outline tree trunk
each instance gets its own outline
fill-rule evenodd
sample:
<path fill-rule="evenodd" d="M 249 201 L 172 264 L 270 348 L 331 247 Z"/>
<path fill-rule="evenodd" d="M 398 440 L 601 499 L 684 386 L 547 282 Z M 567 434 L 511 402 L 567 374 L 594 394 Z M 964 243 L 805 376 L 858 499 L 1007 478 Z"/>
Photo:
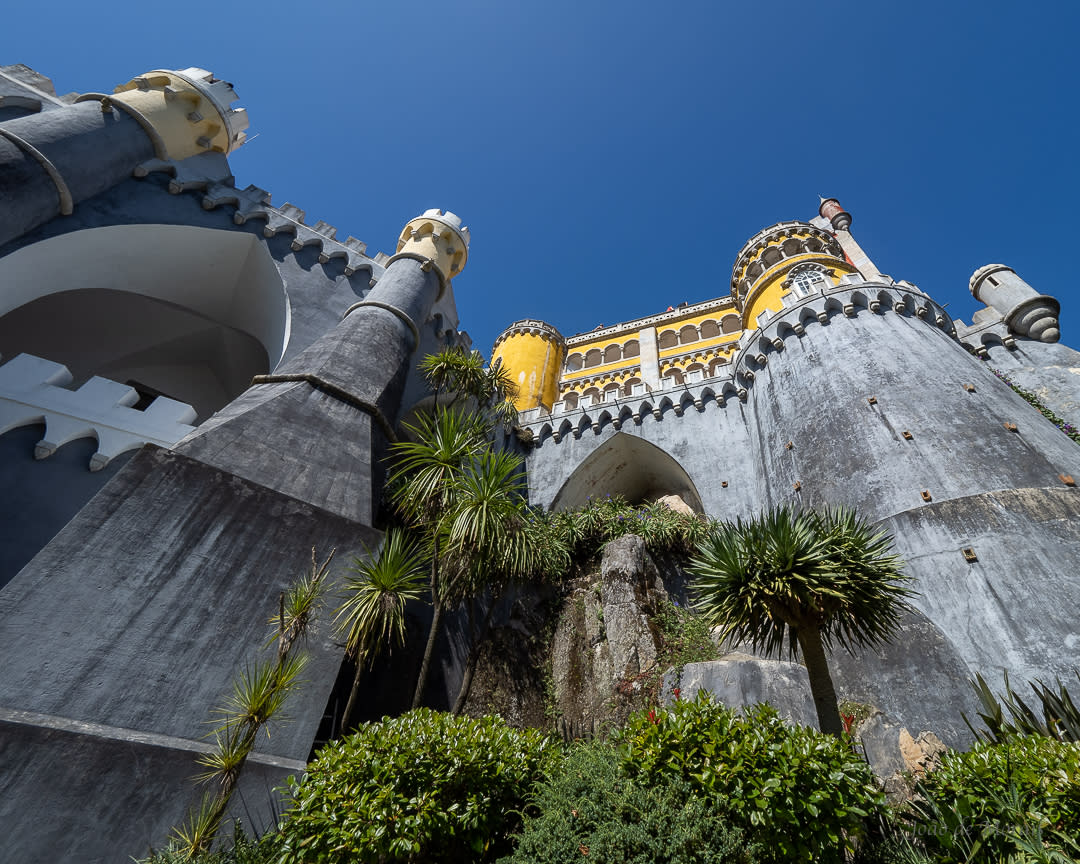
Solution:
<path fill-rule="evenodd" d="M 420 707 L 431 661 L 436 643 L 443 610 L 441 602 L 435 601 L 432 621 L 415 691 L 412 704 L 413 709 Z"/>
<path fill-rule="evenodd" d="M 360 683 L 363 671 L 363 658 L 359 652 L 356 659 L 356 670 L 349 697 L 342 718 L 341 733 L 344 734 L 348 732 L 355 707 Z"/>
<path fill-rule="evenodd" d="M 840 737 L 843 732 L 843 726 L 839 711 L 836 695 L 821 637 L 820 629 L 813 627 L 802 627 L 797 632 L 797 638 L 807 670 L 812 694 L 818 718 L 819 727 L 822 732 Z"/>
<path fill-rule="evenodd" d="M 433 606 L 433 617 L 411 707 L 413 709 L 420 707 L 423 691 L 426 684 L 427 676 L 437 637 L 438 630 L 442 614 L 442 607 L 439 597 L 439 587 L 438 582 L 440 545 L 437 533 L 433 540 L 433 551 L 431 567 L 430 587 Z"/>
<path fill-rule="evenodd" d="M 480 644 L 486 636 L 495 607 L 500 596 L 496 594 L 492 597 L 478 637 L 472 632 L 471 620 L 472 616 L 470 607 L 470 648 L 460 688 L 452 710 L 453 715 L 460 715 L 464 708 L 470 689 L 478 658 Z"/>

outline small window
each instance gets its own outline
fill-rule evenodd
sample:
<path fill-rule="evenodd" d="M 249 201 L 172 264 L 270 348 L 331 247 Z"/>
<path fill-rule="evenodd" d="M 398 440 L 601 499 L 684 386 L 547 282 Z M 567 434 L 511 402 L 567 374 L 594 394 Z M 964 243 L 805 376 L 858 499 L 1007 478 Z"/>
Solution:
<path fill-rule="evenodd" d="M 828 287 L 829 283 L 824 274 L 816 268 L 804 267 L 793 270 L 789 275 L 792 291 L 798 298 L 803 298 L 824 288 Z"/>

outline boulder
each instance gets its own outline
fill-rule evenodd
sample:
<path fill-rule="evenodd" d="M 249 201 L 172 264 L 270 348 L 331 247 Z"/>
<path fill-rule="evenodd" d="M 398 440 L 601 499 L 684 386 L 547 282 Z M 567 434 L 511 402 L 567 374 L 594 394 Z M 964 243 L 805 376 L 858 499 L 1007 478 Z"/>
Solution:
<path fill-rule="evenodd" d="M 719 702 L 733 708 L 742 708 L 765 702 L 775 707 L 783 718 L 793 723 L 817 728 L 817 716 L 810 690 L 806 669 L 798 663 L 763 659 L 740 653 L 732 653 L 719 660 L 686 664 L 680 676 L 677 670 L 670 671 L 664 676 L 663 698 L 668 704 L 675 699 L 674 689 L 678 688 L 682 699 L 693 699 L 699 690 L 706 690 Z"/>

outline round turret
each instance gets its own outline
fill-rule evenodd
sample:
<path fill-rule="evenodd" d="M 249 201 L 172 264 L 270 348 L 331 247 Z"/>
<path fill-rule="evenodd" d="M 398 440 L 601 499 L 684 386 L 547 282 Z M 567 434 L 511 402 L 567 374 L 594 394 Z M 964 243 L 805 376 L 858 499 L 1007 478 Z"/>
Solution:
<path fill-rule="evenodd" d="M 435 267 L 444 281 L 448 281 L 462 272 L 467 261 L 471 233 L 456 214 L 438 209 L 429 209 L 421 216 L 409 221 L 401 232 L 392 261 L 401 258 L 414 258 Z"/>
<path fill-rule="evenodd" d="M 1051 296 L 1039 294 L 1009 267 L 1002 264 L 988 264 L 976 270 L 970 279 L 969 288 L 976 299 L 999 312 L 1009 330 L 1017 335 L 1048 343 L 1058 342 L 1060 336 L 1058 318 L 1060 311 L 1060 303 Z"/>
<path fill-rule="evenodd" d="M 230 107 L 237 97 L 232 85 L 216 78 L 208 71 L 193 66 L 180 71 L 154 70 L 115 88 L 113 97 L 103 97 L 99 94 L 86 94 L 79 100 L 102 99 L 105 107 L 119 103 L 126 110 L 134 114 L 146 131 L 154 137 L 159 158 L 181 160 L 203 152 L 232 153 L 244 143 L 249 122 L 245 109 Z"/>
<path fill-rule="evenodd" d="M 492 363 L 501 362 L 519 389 L 514 401 L 515 407 L 520 411 L 541 407 L 549 411 L 557 399 L 559 379 L 566 354 L 566 341 L 556 328 L 542 321 L 525 319 L 513 323 L 497 338 L 492 350 Z"/>
<path fill-rule="evenodd" d="M 802 221 L 791 221 L 776 224 L 759 232 L 746 243 L 737 256 L 731 279 L 732 296 L 742 315 L 743 328 L 754 329 L 759 315 L 766 310 L 779 311 L 782 306 L 781 298 L 792 290 L 799 292 L 830 288 L 837 284 L 840 275 L 857 272 L 847 260 L 839 243 L 829 232 Z"/>
<path fill-rule="evenodd" d="M 837 199 L 833 198 L 822 198 L 819 208 L 819 215 L 828 220 L 834 229 L 838 231 L 849 229 L 852 221 L 851 214 L 844 210 Z"/>

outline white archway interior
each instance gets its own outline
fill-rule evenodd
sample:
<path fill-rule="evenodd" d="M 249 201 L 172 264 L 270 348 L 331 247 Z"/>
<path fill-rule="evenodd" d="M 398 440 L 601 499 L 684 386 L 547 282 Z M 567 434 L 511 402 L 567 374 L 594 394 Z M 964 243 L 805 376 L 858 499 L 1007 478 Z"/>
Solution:
<path fill-rule="evenodd" d="M 252 376 L 272 370 L 283 354 L 289 338 L 290 314 L 287 293 L 272 259 L 261 242 L 250 234 L 186 226 L 134 225 L 89 229 L 49 239 L 17 251 L 0 260 L 0 351 L 5 361 L 23 352 L 66 365 L 72 374 L 73 389 L 94 375 L 133 385 L 146 394 L 162 394 L 193 406 L 202 420 L 225 405 L 249 386 Z"/>

